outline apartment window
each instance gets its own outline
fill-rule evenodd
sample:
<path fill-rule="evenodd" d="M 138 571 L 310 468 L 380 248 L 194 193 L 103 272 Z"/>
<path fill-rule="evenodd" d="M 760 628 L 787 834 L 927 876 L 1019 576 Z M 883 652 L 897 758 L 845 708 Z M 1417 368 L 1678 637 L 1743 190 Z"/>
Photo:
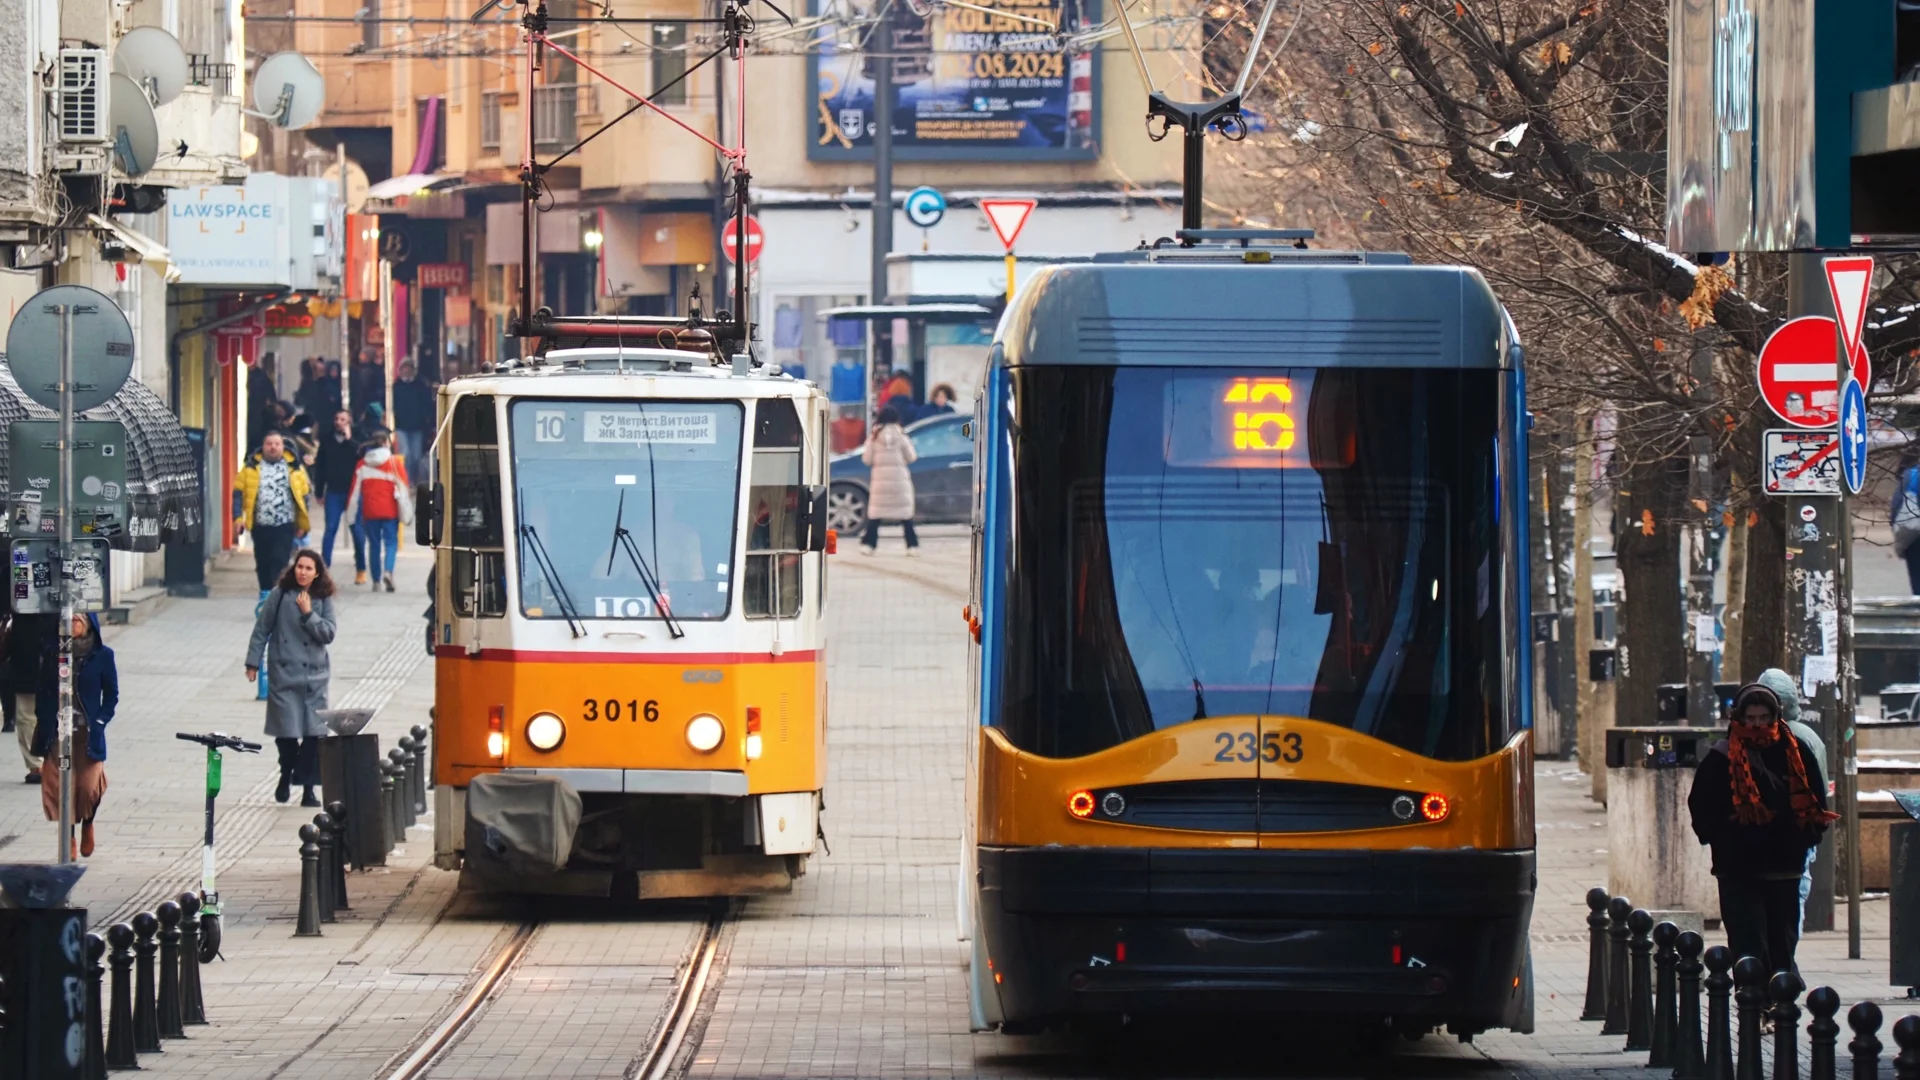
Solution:
<path fill-rule="evenodd" d="M 687 70 L 686 44 L 687 40 L 687 23 L 652 23 L 654 88 L 658 89 L 673 81 L 673 86 L 658 94 L 655 100 L 662 105 L 685 105 L 687 101 L 687 80 L 681 78 Z"/>
<path fill-rule="evenodd" d="M 380 16 L 380 0 L 366 0 L 361 9 L 364 13 L 362 26 L 362 43 L 367 50 L 378 50 L 382 45 L 380 29 L 381 24 L 377 21 Z"/>

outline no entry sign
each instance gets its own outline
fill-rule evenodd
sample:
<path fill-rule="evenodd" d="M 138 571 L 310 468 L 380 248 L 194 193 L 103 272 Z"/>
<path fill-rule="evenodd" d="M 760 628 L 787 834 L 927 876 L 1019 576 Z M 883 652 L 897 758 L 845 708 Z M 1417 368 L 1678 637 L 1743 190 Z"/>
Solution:
<path fill-rule="evenodd" d="M 1822 316 L 1804 316 L 1786 322 L 1770 336 L 1757 358 L 1757 380 L 1763 399 L 1782 420 L 1797 427 L 1809 429 L 1833 428 L 1839 420 L 1839 388 L 1837 380 L 1837 328 L 1834 319 Z M 1866 359 L 1863 349 L 1855 349 L 1852 355 L 1856 377 L 1864 382 Z"/>
<path fill-rule="evenodd" d="M 764 235 L 756 219 L 749 215 L 746 219 L 746 256 L 749 263 L 755 262 L 760 256 L 764 243 Z M 725 258 L 730 262 L 738 261 L 736 249 L 738 232 L 738 218 L 729 217 L 723 229 L 722 238 L 722 247 Z"/>

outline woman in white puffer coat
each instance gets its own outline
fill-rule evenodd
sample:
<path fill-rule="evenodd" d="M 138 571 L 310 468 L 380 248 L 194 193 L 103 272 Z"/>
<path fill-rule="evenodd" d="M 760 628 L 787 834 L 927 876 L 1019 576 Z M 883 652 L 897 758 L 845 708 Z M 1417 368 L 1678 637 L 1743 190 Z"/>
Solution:
<path fill-rule="evenodd" d="M 918 540 L 912 520 L 915 514 L 915 495 L 910 467 L 917 457 L 912 441 L 900 425 L 897 413 L 892 408 L 882 408 L 875 427 L 862 453 L 862 460 L 870 469 L 866 524 L 862 541 L 862 554 L 871 555 L 877 549 L 879 529 L 882 524 L 898 523 L 903 527 L 908 556 L 917 556 Z"/>

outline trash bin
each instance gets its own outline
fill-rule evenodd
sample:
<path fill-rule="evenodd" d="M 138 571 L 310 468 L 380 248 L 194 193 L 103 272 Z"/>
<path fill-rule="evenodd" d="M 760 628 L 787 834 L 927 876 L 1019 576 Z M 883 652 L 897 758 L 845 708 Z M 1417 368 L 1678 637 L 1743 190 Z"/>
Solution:
<path fill-rule="evenodd" d="M 1920 987 L 1920 790 L 1899 790 L 1891 793 L 1895 802 L 1912 820 L 1895 821 L 1889 825 L 1889 870 L 1890 984 L 1911 988 Z"/>
<path fill-rule="evenodd" d="M 1683 683 L 1661 684 L 1656 688 L 1657 712 L 1658 723 L 1665 725 L 1688 724 L 1688 686 Z M 1719 703 L 1719 714 L 1702 726 L 1713 727 L 1724 723 L 1726 713 L 1731 707 L 1734 696 L 1740 688 L 1740 684 L 1723 682 L 1714 684 L 1715 695 Z"/>
<path fill-rule="evenodd" d="M 58 865 L 22 864 L 0 867 L 0 885 L 10 906 L 0 909 L 0 977 L 4 978 L 5 1029 L 0 1036 L 0 1076 L 79 1080 L 84 1075 L 76 1049 L 86 1042 L 86 965 L 84 939 L 88 918 L 87 910 L 64 906 L 69 892 L 84 870 L 84 864 Z"/>
<path fill-rule="evenodd" d="M 1717 729 L 1654 726 L 1617 728 L 1606 730 L 1607 802 L 1607 844 L 1610 893 L 1629 897 L 1640 908 L 1699 912 L 1709 923 L 1719 920 L 1717 887 L 1711 874 L 1711 855 L 1692 833 L 1687 804 L 1694 768 L 1720 733 Z"/>
<path fill-rule="evenodd" d="M 377 735 L 359 733 L 374 713 L 370 710 L 342 710 L 323 710 L 320 715 L 329 732 L 320 741 L 320 763 L 323 803 L 342 802 L 346 807 L 346 858 L 356 867 L 383 866 L 390 847 L 387 822 L 381 806 L 381 754 Z"/>

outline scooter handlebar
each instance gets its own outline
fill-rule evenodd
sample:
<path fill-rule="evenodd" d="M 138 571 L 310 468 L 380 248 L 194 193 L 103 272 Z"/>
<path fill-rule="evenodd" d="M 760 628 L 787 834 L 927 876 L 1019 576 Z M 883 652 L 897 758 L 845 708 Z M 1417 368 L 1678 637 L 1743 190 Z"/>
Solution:
<path fill-rule="evenodd" d="M 253 753 L 261 752 L 262 744 L 249 742 L 218 732 L 203 734 L 176 732 L 176 739 L 197 743 L 212 748 L 221 748 Z"/>

